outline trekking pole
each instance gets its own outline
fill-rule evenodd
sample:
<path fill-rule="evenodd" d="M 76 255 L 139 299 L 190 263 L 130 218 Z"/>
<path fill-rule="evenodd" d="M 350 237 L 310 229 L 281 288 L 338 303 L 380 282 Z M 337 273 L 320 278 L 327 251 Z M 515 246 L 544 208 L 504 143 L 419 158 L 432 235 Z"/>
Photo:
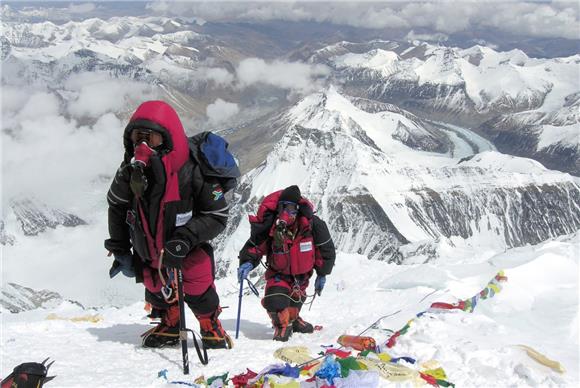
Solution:
<path fill-rule="evenodd" d="M 187 344 L 188 332 L 186 328 L 185 317 L 184 299 L 183 286 L 183 278 L 181 269 L 177 269 L 177 285 L 178 291 L 179 317 L 179 335 L 182 349 L 183 371 L 184 375 L 188 375 L 189 373 L 188 345 Z"/>
<path fill-rule="evenodd" d="M 235 338 L 238 339 L 239 333 L 240 322 L 241 312 L 241 308 L 243 293 L 243 284 L 244 278 L 242 278 L 240 282 L 239 295 L 238 307 L 237 316 L 236 329 L 236 333 Z"/>

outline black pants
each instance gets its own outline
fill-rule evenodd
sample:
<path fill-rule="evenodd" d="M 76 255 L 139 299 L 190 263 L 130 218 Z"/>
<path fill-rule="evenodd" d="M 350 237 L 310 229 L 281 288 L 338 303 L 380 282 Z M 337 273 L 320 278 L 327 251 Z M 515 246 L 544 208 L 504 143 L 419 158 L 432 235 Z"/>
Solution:
<path fill-rule="evenodd" d="M 288 275 L 276 274 L 276 275 L 268 278 L 265 290 L 265 296 L 262 300 L 262 305 L 267 311 L 276 312 L 283 310 L 289 307 L 297 307 L 299 310 L 306 299 L 306 289 L 309 283 L 309 280 L 307 276 L 301 276 L 299 279 Z"/>

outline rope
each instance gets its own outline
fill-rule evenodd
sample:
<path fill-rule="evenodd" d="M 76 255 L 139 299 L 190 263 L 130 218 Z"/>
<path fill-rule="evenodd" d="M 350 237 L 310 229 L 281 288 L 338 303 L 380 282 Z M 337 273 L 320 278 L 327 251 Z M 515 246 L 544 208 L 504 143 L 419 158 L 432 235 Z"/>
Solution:
<path fill-rule="evenodd" d="M 170 304 L 174 303 L 178 300 L 178 296 L 175 290 L 177 289 L 176 280 L 176 269 L 172 270 L 174 271 L 167 270 L 169 279 L 169 285 L 166 281 L 163 275 L 162 269 L 163 265 L 163 256 L 164 250 L 162 249 L 160 253 L 158 271 L 159 277 L 163 286 L 161 289 L 161 292 L 166 302 Z"/>
<path fill-rule="evenodd" d="M 394 312 L 383 316 L 378 319 L 374 322 L 368 327 L 358 334 L 357 336 L 360 336 L 372 328 L 382 320 L 389 317 L 393 316 L 401 312 L 403 310 L 398 310 Z M 308 361 L 301 364 L 297 365 L 298 369 L 306 365 L 323 358 L 327 356 L 326 355 L 322 355 L 320 356 L 312 359 Z M 339 350 L 345 347 L 342 344 L 341 346 L 337 348 Z"/>
<path fill-rule="evenodd" d="M 263 297 L 264 299 L 269 297 L 278 296 L 282 296 L 287 298 L 291 300 L 292 302 L 297 303 L 301 303 L 305 305 L 310 304 L 304 302 L 309 298 L 314 298 L 316 294 L 309 295 L 305 295 L 303 300 L 301 296 L 297 299 L 292 298 L 290 295 L 281 293 L 274 293 L 272 294 L 268 294 Z"/>
<path fill-rule="evenodd" d="M 396 315 L 402 311 L 401 309 L 398 310 L 392 313 L 382 316 L 375 321 L 370 325 L 358 334 L 357 336 L 361 336 L 369 330 L 373 328 L 382 320 L 389 317 Z M 317 357 L 310 360 L 301 364 L 297 365 L 298 369 L 306 365 L 325 357 L 325 355 L 324 355 Z M 415 304 L 419 304 L 422 302 L 428 297 L 432 295 L 439 290 L 435 290 L 425 296 L 418 302 Z M 342 344 L 341 346 L 337 348 L 339 350 L 345 347 Z M 388 330 L 391 331 L 392 333 L 392 330 Z"/>

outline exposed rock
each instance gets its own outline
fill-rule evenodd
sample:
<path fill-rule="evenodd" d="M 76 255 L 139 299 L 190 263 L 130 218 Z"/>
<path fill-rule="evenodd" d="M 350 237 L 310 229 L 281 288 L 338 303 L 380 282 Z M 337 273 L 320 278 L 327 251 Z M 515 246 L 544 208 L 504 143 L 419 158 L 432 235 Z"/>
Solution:
<path fill-rule="evenodd" d="M 0 220 L 0 244 L 3 245 L 13 245 L 15 241 L 15 236 L 11 235 L 6 232 L 5 225 L 4 221 Z"/>
<path fill-rule="evenodd" d="M 53 229 L 60 225 L 67 227 L 73 227 L 81 225 L 86 225 L 86 221 L 77 216 L 58 209 L 53 209 L 49 208 L 45 205 L 35 203 L 30 200 L 27 199 L 23 200 L 15 200 L 11 202 L 10 206 L 16 217 L 23 231 L 26 236 L 34 236 L 45 231 L 49 228 Z"/>
<path fill-rule="evenodd" d="M 43 307 L 54 307 L 61 303 L 64 300 L 60 294 L 46 290 L 36 290 L 13 283 L 7 283 L 2 289 L 0 299 L 0 306 L 12 313 L 17 313 Z"/>

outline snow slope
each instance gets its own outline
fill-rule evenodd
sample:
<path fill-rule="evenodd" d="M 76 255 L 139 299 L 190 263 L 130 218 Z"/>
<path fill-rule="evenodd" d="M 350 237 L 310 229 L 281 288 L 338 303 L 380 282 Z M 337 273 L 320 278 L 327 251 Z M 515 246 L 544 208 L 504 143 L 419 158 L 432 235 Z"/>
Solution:
<path fill-rule="evenodd" d="M 578 264 L 580 236 L 576 234 L 559 238 L 540 245 L 517 248 L 487 258 L 481 253 L 453 254 L 443 262 L 426 265 L 395 265 L 369 260 L 357 255 L 339 254 L 336 266 L 321 297 L 315 299 L 311 312 L 305 307 L 303 313 L 305 319 L 324 326 L 323 330 L 311 335 L 295 334 L 286 345 L 306 345 L 314 355 L 321 350 L 320 345 L 334 344 L 338 336 L 345 333 L 357 334 L 381 316 L 402 310 L 381 322 L 378 328 L 367 332 L 383 345 L 388 336 L 386 329 L 398 330 L 410 319 L 436 301 L 454 301 L 472 296 L 481 290 L 499 269 L 505 269 L 508 280 L 502 292 L 480 303 L 473 313 L 428 314 L 417 321 L 389 352 L 392 356 L 410 356 L 422 362 L 434 359 L 440 362 L 449 380 L 459 387 L 519 386 L 574 387 L 579 385 L 578 296 Z M 231 377 L 249 368 L 257 372 L 275 361 L 272 353 L 283 344 L 271 341 L 272 330 L 257 298 L 250 294 L 244 297 L 240 337 L 233 350 L 211 350 L 209 366 L 202 367 L 190 349 L 191 376 L 181 375 L 181 349 L 147 350 L 140 348 L 139 334 L 149 328 L 142 303 L 137 300 L 129 307 L 88 310 L 66 303 L 52 309 L 40 309 L 18 314 L 2 313 L 1 364 L 0 374 L 4 376 L 17 364 L 27 361 L 40 361 L 49 356 L 56 361 L 50 372 L 58 376 L 50 386 L 69 387 L 169 387 L 156 373 L 167 368 L 169 379 L 191 382 L 201 374 L 207 378 L 229 371 Z M 229 333 L 234 333 L 237 301 L 237 285 L 233 276 L 217 282 L 223 306 L 229 306 L 220 316 Z M 564 366 L 566 373 L 559 374 L 529 358 L 522 349 L 515 346 L 520 344 L 530 346 Z M 63 318 L 97 315 L 103 319 L 96 323 L 45 319 L 50 313 Z M 195 328 L 193 315 L 188 312 L 187 321 Z M 387 380 L 380 380 L 382 386 L 388 386 Z"/>

